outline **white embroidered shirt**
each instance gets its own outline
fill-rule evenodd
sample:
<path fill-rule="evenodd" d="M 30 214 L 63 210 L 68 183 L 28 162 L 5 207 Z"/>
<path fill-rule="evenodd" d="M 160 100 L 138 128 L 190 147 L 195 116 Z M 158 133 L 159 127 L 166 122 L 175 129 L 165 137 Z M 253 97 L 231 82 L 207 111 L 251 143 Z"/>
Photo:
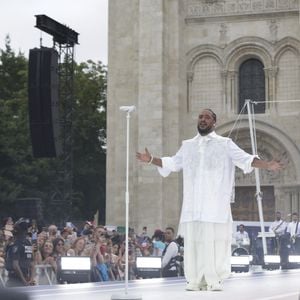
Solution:
<path fill-rule="evenodd" d="M 230 138 L 220 136 L 213 132 L 206 136 L 198 135 L 191 139 L 183 141 L 180 149 L 173 157 L 162 157 L 162 168 L 158 167 L 158 171 L 162 176 L 166 177 L 172 172 L 177 172 L 183 169 L 183 200 L 180 221 L 180 223 L 199 221 L 206 222 L 225 223 L 231 220 L 231 213 L 230 204 L 234 181 L 235 166 L 240 168 L 246 173 L 252 172 L 253 168 L 251 165 L 255 156 L 247 153 L 236 145 Z"/>

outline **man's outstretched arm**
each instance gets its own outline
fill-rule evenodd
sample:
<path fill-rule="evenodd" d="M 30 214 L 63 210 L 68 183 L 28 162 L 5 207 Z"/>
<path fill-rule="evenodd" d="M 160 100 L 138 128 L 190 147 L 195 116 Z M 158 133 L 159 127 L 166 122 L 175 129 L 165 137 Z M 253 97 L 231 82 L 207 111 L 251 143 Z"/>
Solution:
<path fill-rule="evenodd" d="M 251 166 L 257 168 L 261 169 L 265 169 L 273 171 L 275 171 L 283 169 L 285 166 L 282 162 L 274 160 L 269 161 L 261 160 L 257 158 L 254 158 L 254 159 L 252 162 Z"/>
<path fill-rule="evenodd" d="M 162 167 L 162 162 L 161 158 L 157 158 L 151 155 L 148 150 L 149 149 L 145 148 L 145 152 L 144 153 L 136 152 L 136 157 L 139 161 L 150 164 L 153 164 L 159 167 Z"/>

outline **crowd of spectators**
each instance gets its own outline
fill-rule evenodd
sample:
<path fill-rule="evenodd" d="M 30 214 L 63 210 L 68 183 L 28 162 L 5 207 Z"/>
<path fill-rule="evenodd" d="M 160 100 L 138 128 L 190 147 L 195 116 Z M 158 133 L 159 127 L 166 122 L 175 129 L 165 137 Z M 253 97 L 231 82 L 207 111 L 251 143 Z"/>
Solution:
<path fill-rule="evenodd" d="M 96 226 L 91 222 L 87 221 L 82 224 L 81 228 L 76 227 L 71 223 L 67 222 L 65 227 L 59 228 L 54 224 L 40 228 L 35 220 L 31 220 L 27 230 L 27 239 L 30 240 L 32 247 L 32 256 L 33 264 L 36 268 L 35 281 L 31 284 L 47 284 L 49 280 L 49 276 L 45 277 L 43 265 L 51 269 L 51 283 L 60 283 L 58 276 L 60 268 L 60 257 L 67 256 L 81 256 L 90 257 L 91 265 L 91 281 L 105 281 L 124 280 L 125 276 L 125 234 L 119 232 L 115 229 L 110 228 L 100 225 Z M 136 271 L 136 256 L 162 256 L 166 246 L 164 232 L 158 228 L 153 235 L 148 235 L 146 226 L 140 234 L 135 233 L 133 229 L 129 229 L 128 257 L 129 275 L 129 279 L 138 279 L 139 277 Z M 2 223 L 2 227 L 0 231 L 0 268 L 2 284 L 5 284 L 5 274 L 7 275 L 5 260 L 7 256 L 7 250 L 15 241 L 14 222 L 12 218 L 5 218 Z M 178 241 L 178 255 L 183 255 L 183 242 L 180 238 Z"/>

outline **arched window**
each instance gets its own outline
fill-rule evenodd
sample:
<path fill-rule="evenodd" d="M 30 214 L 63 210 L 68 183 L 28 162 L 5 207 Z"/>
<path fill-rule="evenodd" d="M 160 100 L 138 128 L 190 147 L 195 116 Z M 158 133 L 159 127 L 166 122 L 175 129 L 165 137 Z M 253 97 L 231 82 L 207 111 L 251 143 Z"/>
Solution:
<path fill-rule="evenodd" d="M 245 61 L 240 65 L 239 72 L 239 113 L 244 105 L 245 100 L 249 99 L 253 101 L 262 102 L 254 106 L 255 113 L 265 113 L 265 82 L 264 65 L 257 59 L 252 58 Z"/>

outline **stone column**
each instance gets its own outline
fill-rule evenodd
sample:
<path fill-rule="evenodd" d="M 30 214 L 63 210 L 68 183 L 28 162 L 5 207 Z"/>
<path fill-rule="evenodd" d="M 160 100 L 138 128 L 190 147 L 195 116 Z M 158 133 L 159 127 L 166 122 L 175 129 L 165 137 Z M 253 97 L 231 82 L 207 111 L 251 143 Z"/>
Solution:
<path fill-rule="evenodd" d="M 236 112 L 237 110 L 236 95 L 236 71 L 228 71 L 228 96 L 229 100 L 228 107 L 229 112 Z"/>
<path fill-rule="evenodd" d="M 192 85 L 193 81 L 194 73 L 193 71 L 188 71 L 187 74 L 187 110 L 186 108 L 187 114 L 190 110 L 190 106 L 192 102 Z"/>
<path fill-rule="evenodd" d="M 139 47 L 138 86 L 138 150 L 143 151 L 146 146 L 153 155 L 158 157 L 162 155 L 163 135 L 163 111 L 164 89 L 163 81 L 164 69 L 164 27 L 163 0 L 139 0 Z M 133 220 L 135 227 L 140 227 L 145 225 L 151 228 L 161 223 L 163 214 L 162 207 L 162 179 L 154 166 L 150 166 L 140 163 L 137 167 L 137 174 L 136 189 L 137 193 L 136 197 Z M 142 228 L 136 228 L 138 230 Z"/>
<path fill-rule="evenodd" d="M 228 105 L 227 100 L 228 102 L 227 93 L 227 84 L 228 74 L 227 70 L 223 70 L 221 71 L 222 83 L 222 88 L 223 104 L 223 111 L 224 113 L 227 112 Z"/>

